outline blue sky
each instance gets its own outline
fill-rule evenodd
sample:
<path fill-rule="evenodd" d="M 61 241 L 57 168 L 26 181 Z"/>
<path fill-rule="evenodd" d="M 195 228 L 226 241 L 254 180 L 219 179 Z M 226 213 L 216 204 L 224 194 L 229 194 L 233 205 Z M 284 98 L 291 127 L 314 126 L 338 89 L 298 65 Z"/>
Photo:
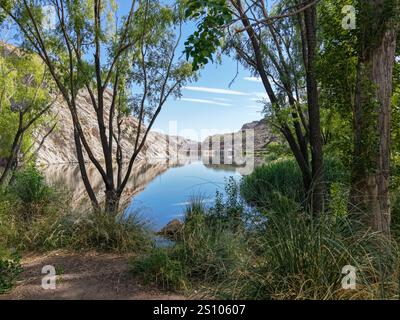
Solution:
<path fill-rule="evenodd" d="M 252 77 L 250 71 L 245 69 L 230 57 L 224 56 L 221 63 L 209 64 L 201 70 L 198 81 L 190 83 L 182 91 L 182 99 L 176 100 L 171 97 L 167 102 L 155 123 L 152 129 L 173 135 L 178 134 L 192 139 L 201 141 L 211 134 L 236 132 L 246 123 L 261 119 L 263 106 L 260 102 L 266 95 L 261 82 L 256 78 Z M 183 52 L 185 40 L 196 30 L 196 22 L 185 24 L 183 31 L 182 43 L 178 50 L 178 55 Z M 118 15 L 126 15 L 130 7 L 131 1 L 117 0 L 119 6 Z M 165 0 L 166 3 L 170 3 L 174 0 Z M 229 86 L 234 78 L 236 80 Z M 171 126 L 176 129 L 171 131 Z"/>
<path fill-rule="evenodd" d="M 256 120 L 260 120 L 262 116 L 261 112 L 264 106 L 259 102 L 265 95 L 262 84 L 257 79 L 250 76 L 250 73 L 239 66 L 239 73 L 236 77 L 235 81 L 229 88 L 229 85 L 235 77 L 237 70 L 237 63 L 228 57 L 224 57 L 221 64 L 209 64 L 202 70 L 198 81 L 190 84 L 182 92 L 182 98 L 179 100 L 170 99 L 165 106 L 163 111 L 160 115 L 155 124 L 155 129 L 160 129 L 167 133 L 170 121 L 177 121 L 177 126 L 178 134 L 188 136 L 194 140 L 198 134 L 198 139 L 202 140 L 201 134 L 202 130 L 214 130 L 219 133 L 234 132 L 239 130 L 243 124 Z M 191 135 L 188 129 L 192 129 L 193 133 Z"/>
<path fill-rule="evenodd" d="M 182 91 L 183 97 L 178 100 L 171 98 L 166 104 L 154 126 L 154 130 L 175 134 L 170 130 L 171 122 L 173 127 L 177 125 L 177 134 L 201 141 L 209 134 L 205 132 L 225 133 L 238 131 L 246 123 L 261 119 L 263 106 L 260 101 L 265 95 L 265 91 L 260 81 L 252 76 L 249 71 L 245 69 L 230 57 L 224 56 L 221 64 L 208 64 L 200 73 L 198 81 L 190 84 Z M 183 43 L 196 27 L 195 22 L 184 25 L 182 44 L 178 53 L 182 52 L 184 48 Z M 120 1 L 120 11 L 127 12 L 130 1 Z M 235 77 L 233 84 L 229 86 Z"/>

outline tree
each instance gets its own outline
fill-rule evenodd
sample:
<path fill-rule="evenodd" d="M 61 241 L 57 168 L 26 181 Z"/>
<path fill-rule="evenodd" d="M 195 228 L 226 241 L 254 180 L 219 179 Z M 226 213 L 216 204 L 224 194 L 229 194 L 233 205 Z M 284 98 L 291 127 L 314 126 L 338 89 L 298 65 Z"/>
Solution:
<path fill-rule="evenodd" d="M 105 212 L 117 213 L 121 195 L 129 179 L 134 162 L 144 146 L 147 136 L 163 106 L 169 97 L 180 94 L 180 89 L 193 74 L 189 65 L 176 59 L 175 53 L 181 37 L 182 13 L 179 6 L 165 6 L 156 1 L 131 1 L 129 13 L 120 20 L 112 21 L 117 9 L 114 1 L 95 0 L 82 2 L 74 0 L 30 1 L 23 0 L 11 1 L 2 0 L 0 6 L 8 16 L 12 19 L 23 35 L 23 41 L 26 46 L 41 57 L 47 66 L 51 75 L 68 107 L 74 124 L 74 138 L 78 161 L 84 185 L 95 210 L 100 210 L 100 204 L 86 172 L 85 155 L 96 168 L 102 177 L 105 188 Z M 97 159 L 94 155 L 81 125 L 80 112 L 76 100 L 78 93 L 84 89 L 89 94 L 96 116 L 103 154 L 103 159 Z M 138 116 L 139 126 L 136 130 L 135 149 L 130 151 L 126 167 L 122 157 L 125 151 L 120 144 L 120 137 L 125 116 L 132 112 Z M 51 5 L 55 13 L 55 29 L 45 28 L 42 6 Z M 106 105 L 105 96 L 108 92 L 112 96 L 110 105 Z"/>
<path fill-rule="evenodd" d="M 391 101 L 393 90 L 393 74 L 398 26 L 399 0 L 364 0 L 357 1 L 358 13 L 358 56 L 356 88 L 354 107 L 354 160 L 352 172 L 352 179 L 351 202 L 354 207 L 354 215 L 372 229 L 390 235 L 390 201 L 389 197 L 390 157 L 390 127 Z"/>
<path fill-rule="evenodd" d="M 50 99 L 49 88 L 44 85 L 47 74 L 44 64 L 36 57 L 4 45 L 1 47 L 0 62 L 0 142 L 0 156 L 6 159 L 4 169 L 0 177 L 0 185 L 6 183 L 11 172 L 17 168 L 18 164 L 18 160 L 22 154 L 27 154 L 32 150 L 34 143 L 30 141 L 29 135 L 33 130 L 37 128 L 52 106 Z M 55 124 L 50 127 L 50 132 L 54 130 Z"/>
<path fill-rule="evenodd" d="M 351 168 L 353 149 L 352 133 L 353 115 L 353 106 L 355 94 L 356 64 L 357 66 L 356 41 L 355 30 L 343 28 L 342 24 L 344 16 L 342 11 L 345 6 L 349 4 L 349 0 L 329 0 L 321 3 L 319 13 L 319 36 L 321 40 L 321 48 L 317 65 L 317 69 L 319 84 L 320 101 L 322 117 L 321 121 L 324 143 L 324 153 L 340 160 L 346 168 Z"/>
<path fill-rule="evenodd" d="M 245 2 L 238 0 L 215 0 L 204 3 L 189 0 L 187 15 L 193 18 L 202 18 L 197 30 L 186 42 L 186 55 L 192 58 L 194 68 L 198 68 L 209 61 L 221 42 L 221 37 L 225 38 L 222 47 L 226 50 L 232 50 L 242 64 L 260 77 L 269 99 L 267 104 L 269 113 L 278 129 L 286 139 L 302 172 L 305 196 L 309 198 L 310 209 L 316 214 L 322 213 L 324 205 L 324 173 L 322 140 L 316 71 L 317 37 L 316 6 L 319 1 L 280 1 L 271 12 L 264 1 Z M 304 100 L 307 100 L 307 113 L 304 108 Z M 305 83 L 306 90 L 303 89 Z"/>

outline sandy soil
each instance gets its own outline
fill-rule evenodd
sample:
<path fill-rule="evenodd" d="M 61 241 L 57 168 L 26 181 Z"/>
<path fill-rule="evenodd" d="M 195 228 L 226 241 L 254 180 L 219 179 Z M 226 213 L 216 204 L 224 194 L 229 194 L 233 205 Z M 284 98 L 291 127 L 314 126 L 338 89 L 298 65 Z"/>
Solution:
<path fill-rule="evenodd" d="M 60 251 L 44 255 L 31 254 L 25 257 L 22 262 L 24 270 L 16 287 L 10 294 L 0 296 L 0 300 L 13 299 L 45 300 L 49 299 L 86 300 L 101 300 L 105 299 L 118 300 L 179 300 L 186 299 L 184 296 L 171 293 L 164 293 L 159 290 L 141 285 L 128 271 L 128 258 L 124 256 L 112 254 L 101 254 L 92 252 L 84 253 L 71 253 Z M 45 275 L 41 273 L 44 265 L 50 265 L 54 266 L 59 274 L 55 290 L 44 290 L 41 285 L 42 279 Z"/>

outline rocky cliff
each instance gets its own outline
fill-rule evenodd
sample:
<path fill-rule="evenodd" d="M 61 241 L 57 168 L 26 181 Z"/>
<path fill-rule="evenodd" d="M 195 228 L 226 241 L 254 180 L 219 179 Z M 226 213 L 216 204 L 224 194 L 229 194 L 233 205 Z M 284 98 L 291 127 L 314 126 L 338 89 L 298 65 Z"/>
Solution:
<path fill-rule="evenodd" d="M 69 109 L 63 100 L 59 99 L 54 105 L 51 112 L 51 116 L 57 124 L 56 128 L 44 141 L 37 154 L 37 163 L 46 165 L 51 164 L 59 164 L 76 163 L 76 158 L 75 145 L 73 135 L 73 125 Z M 150 159 L 165 158 L 169 156 L 175 156 L 179 153 L 184 153 L 190 141 L 184 138 L 176 136 L 169 136 L 155 132 L 150 132 L 144 147 L 137 160 Z M 89 95 L 86 91 L 82 91 L 77 98 L 78 112 L 83 130 L 94 155 L 98 159 L 102 161 L 103 155 L 97 121 L 93 107 L 91 103 Z M 138 121 L 132 117 L 127 117 L 122 124 L 122 138 L 121 143 L 125 160 L 128 160 L 134 149 L 134 145 L 138 126 Z M 45 136 L 53 125 L 53 121 L 50 121 L 45 125 L 33 136 L 38 147 Z M 106 91 L 105 98 L 105 102 L 106 108 L 110 106 L 112 98 L 112 94 Z M 108 116 L 105 116 L 105 123 L 108 124 Z M 142 137 L 146 129 L 142 128 Z M 116 147 L 114 143 L 114 152 Z"/>
<path fill-rule="evenodd" d="M 38 150 L 36 157 L 37 163 L 41 165 L 58 164 L 69 164 L 77 162 L 73 132 L 73 125 L 70 112 L 66 104 L 61 97 L 52 105 L 51 114 L 48 118 L 46 123 L 33 134 L 35 145 Z M 187 145 L 193 142 L 181 137 L 175 136 L 169 136 L 155 132 L 150 132 L 144 147 L 137 160 L 175 157 L 182 153 L 188 149 Z M 98 127 L 97 120 L 94 109 L 87 91 L 82 90 L 77 97 L 77 101 L 78 113 L 84 133 L 94 155 L 100 162 L 103 161 L 103 154 Z M 138 121 L 132 117 L 127 117 L 122 124 L 122 138 L 121 143 L 125 162 L 129 160 L 133 152 L 138 125 Z M 19 48 L 0 40 L 0 55 L 4 57 L 11 55 L 21 55 L 22 52 Z M 110 107 L 112 99 L 112 91 L 105 91 L 105 107 L 106 111 L 104 120 L 107 125 L 109 121 L 107 109 Z M 48 133 L 55 123 L 57 123 L 55 130 L 48 136 Z M 5 159 L 0 159 L 0 166 L 4 164 Z M 142 128 L 142 137 L 147 128 Z M 116 127 L 116 118 L 113 125 Z M 114 142 L 114 153 L 116 147 Z"/>
<path fill-rule="evenodd" d="M 266 148 L 268 144 L 272 142 L 277 141 L 277 137 L 273 134 L 271 129 L 268 125 L 266 120 L 262 119 L 264 120 L 255 121 L 244 125 L 241 130 L 243 131 L 248 130 L 254 130 L 254 146 L 256 151 L 265 151 Z"/>
<path fill-rule="evenodd" d="M 55 121 L 57 124 L 56 128 L 50 135 L 46 137 L 37 154 L 37 163 L 43 165 L 76 163 L 76 157 L 75 146 L 73 136 L 73 125 L 69 109 L 63 100 L 59 99 L 54 105 L 51 112 L 53 121 L 48 121 L 34 136 L 37 148 Z M 182 155 L 186 155 L 189 149 L 193 150 L 194 147 L 201 148 L 203 156 L 208 156 L 207 150 L 213 148 L 210 142 L 220 138 L 221 142 L 220 148 L 224 151 L 224 141 L 228 141 L 234 134 L 217 135 L 208 138 L 200 144 L 196 142 L 177 136 L 170 136 L 152 131 L 148 136 L 144 147 L 137 160 L 153 160 L 178 157 Z M 89 95 L 86 91 L 82 91 L 77 98 L 77 103 L 79 111 L 80 119 L 85 135 L 95 157 L 101 161 L 103 159 L 103 155 L 97 121 Z M 254 134 L 254 149 L 257 151 L 265 150 L 268 143 L 276 140 L 265 120 L 261 120 L 245 124 L 239 132 L 244 132 L 247 130 L 253 130 Z M 134 144 L 139 121 L 132 117 L 127 117 L 122 124 L 122 138 L 121 143 L 126 162 L 134 149 Z M 105 102 L 107 108 L 111 103 L 112 95 L 110 91 L 105 93 Z M 106 115 L 104 123 L 108 124 L 108 118 Z M 143 136 L 145 127 L 142 131 Z"/>
<path fill-rule="evenodd" d="M 268 125 L 266 120 L 259 120 L 244 125 L 238 132 L 234 133 L 216 135 L 208 137 L 201 145 L 202 151 L 202 159 L 204 164 L 212 164 L 214 168 L 216 165 L 224 168 L 232 164 L 238 166 L 237 170 L 243 175 L 247 175 L 253 171 L 254 167 L 264 164 L 264 158 L 262 154 L 270 143 L 278 140 Z"/>
<path fill-rule="evenodd" d="M 211 149 L 213 143 L 220 141 L 220 148 L 222 151 L 228 148 L 232 148 L 231 143 L 237 139 L 242 139 L 242 149 L 246 151 L 246 142 L 251 145 L 247 147 L 247 151 L 253 149 L 252 144 L 254 144 L 254 152 L 260 152 L 265 151 L 268 144 L 272 142 L 277 140 L 276 136 L 272 132 L 271 128 L 267 124 L 266 120 L 259 120 L 244 125 L 239 132 L 226 134 L 215 135 L 207 138 L 202 144 L 202 150 Z M 224 146 L 227 142 L 230 146 Z"/>

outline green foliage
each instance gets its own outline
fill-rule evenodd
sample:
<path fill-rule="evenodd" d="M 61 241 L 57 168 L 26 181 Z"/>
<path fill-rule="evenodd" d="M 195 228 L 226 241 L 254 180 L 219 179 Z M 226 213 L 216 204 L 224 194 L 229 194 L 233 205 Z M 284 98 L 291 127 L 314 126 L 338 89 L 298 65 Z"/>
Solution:
<path fill-rule="evenodd" d="M 222 207 L 218 203 L 215 208 L 207 209 L 201 201 L 195 200 L 186 208 L 185 222 L 181 238 L 172 248 L 155 248 L 148 254 L 134 259 L 131 264 L 132 273 L 141 275 L 149 282 L 155 283 L 166 289 L 188 289 L 194 286 L 206 286 L 211 283 L 221 281 L 234 272 L 236 265 L 242 261 L 246 250 L 246 241 L 244 237 L 243 228 L 238 228 L 238 217 L 237 212 L 238 208 L 235 202 L 231 208 L 229 204 L 233 198 L 229 196 L 225 199 L 216 201 L 226 201 Z"/>
<path fill-rule="evenodd" d="M 353 136 L 352 132 L 353 116 L 353 106 L 354 102 L 357 59 L 356 44 L 356 38 L 353 30 L 347 30 L 342 27 L 342 20 L 344 17 L 342 10 L 345 5 L 354 5 L 353 0 L 328 0 L 322 2 L 319 7 L 319 33 L 322 43 L 317 62 L 317 72 L 320 83 L 321 122 L 325 145 L 325 154 L 339 158 L 348 168 L 351 165 L 353 152 Z"/>
<path fill-rule="evenodd" d="M 51 194 L 51 190 L 48 186 L 44 178 L 40 172 L 33 166 L 30 166 L 25 169 L 16 172 L 14 181 L 9 187 L 9 191 L 25 204 L 39 203 L 48 201 Z"/>
<path fill-rule="evenodd" d="M 396 193 L 396 191 L 391 193 L 391 231 L 393 236 L 400 245 L 400 198 L 398 190 Z"/>
<path fill-rule="evenodd" d="M 0 92 L 3 92 L 0 96 L 0 157 L 6 157 L 10 156 L 11 146 L 19 126 L 20 116 L 21 111 L 24 113 L 20 129 L 24 128 L 49 104 L 49 97 L 50 81 L 45 89 L 43 82 L 47 77 L 44 65 L 40 61 L 38 57 L 20 52 L 11 54 L 4 54 L 3 51 L 0 55 Z M 21 151 L 25 153 L 31 144 L 30 135 L 35 128 L 45 119 L 42 117 L 26 129 L 30 129 L 24 135 L 21 144 Z M 1 44 L 0 51 L 6 50 L 15 50 L 11 47 L 3 47 Z M 19 108 L 14 107 L 19 105 Z"/>
<path fill-rule="evenodd" d="M 267 147 L 265 152 L 264 159 L 265 163 L 269 163 L 283 158 L 287 158 L 291 156 L 292 154 L 288 145 L 283 143 L 277 142 L 271 142 Z"/>
<path fill-rule="evenodd" d="M 246 206 L 240 194 L 240 186 L 234 178 L 231 177 L 226 180 L 225 189 L 225 197 L 217 190 L 214 206 L 210 208 L 206 218 L 207 222 L 210 226 L 217 225 L 223 225 L 236 230 L 243 227 L 243 224 L 246 219 Z M 191 221 L 191 212 L 194 211 L 194 217 L 197 213 L 206 211 L 201 202 L 199 201 L 192 201 L 191 206 L 187 208 L 186 216 L 189 221 Z M 187 228 L 190 224 L 186 224 Z"/>
<path fill-rule="evenodd" d="M 65 248 L 76 251 L 95 250 L 102 252 L 114 252 L 123 253 L 140 252 L 145 250 L 150 247 L 151 242 L 150 235 L 141 222 L 134 218 L 128 218 L 116 217 L 106 213 L 86 214 L 84 216 L 71 213 L 68 213 L 68 204 L 64 203 L 64 208 L 48 207 L 42 216 L 37 217 L 28 223 L 23 220 L 18 216 L 13 217 L 13 219 L 8 220 L 8 226 L 9 230 L 4 240 L 10 245 L 14 246 L 22 251 L 41 251 L 43 252 Z M 6 223 L 5 216 L 2 223 Z"/>
<path fill-rule="evenodd" d="M 188 282 L 187 278 L 187 270 L 185 265 L 179 259 L 175 258 L 176 255 L 175 248 L 168 249 L 153 248 L 151 252 L 139 258 L 133 259 L 130 264 L 130 269 L 133 274 L 138 274 L 148 284 L 156 284 L 165 290 L 187 289 Z"/>
<path fill-rule="evenodd" d="M 241 191 L 244 198 L 247 202 L 259 208 L 271 210 L 275 212 L 280 212 L 284 209 L 286 210 L 290 208 L 294 210 L 301 207 L 299 205 L 303 204 L 307 196 L 304 194 L 304 190 L 301 172 L 295 160 L 290 158 L 275 161 L 264 165 L 255 169 L 253 173 L 248 176 L 244 177 L 241 187 Z M 325 175 L 328 191 L 332 183 L 339 182 L 346 184 L 348 181 L 347 173 L 340 161 L 328 158 L 325 162 Z"/>
<path fill-rule="evenodd" d="M 329 205 L 331 212 L 331 214 L 335 217 L 342 216 L 346 216 L 348 211 L 349 186 L 344 184 L 340 182 L 333 182 L 331 185 L 329 193 L 330 195 L 330 201 Z"/>
<path fill-rule="evenodd" d="M 17 279 L 22 270 L 20 263 L 20 257 L 15 253 L 11 253 L 4 249 L 0 245 L 0 295 L 8 292 L 14 286 Z"/>
<path fill-rule="evenodd" d="M 280 209 L 281 203 L 292 204 L 295 208 L 297 203 L 301 203 L 304 199 L 304 190 L 301 173 L 295 161 L 291 159 L 286 160 L 279 160 L 273 163 L 269 163 L 255 169 L 252 174 L 243 178 L 241 189 L 243 197 L 249 203 L 258 207 L 274 209 Z M 278 208 L 272 208 L 277 205 L 278 205 Z"/>
<path fill-rule="evenodd" d="M 151 244 L 150 235 L 146 230 L 145 226 L 134 216 L 127 217 L 121 214 L 116 216 L 106 213 L 94 213 L 84 217 L 76 217 L 71 221 L 71 217 L 66 217 L 63 222 L 63 229 L 67 231 L 65 237 L 67 241 L 67 246 L 75 250 L 81 250 L 94 249 L 106 252 L 118 252 L 123 253 L 144 251 Z"/>
<path fill-rule="evenodd" d="M 147 282 L 157 284 L 165 289 L 194 290 L 208 297 L 228 299 L 377 299 L 385 298 L 392 299 L 398 298 L 400 251 L 396 244 L 374 233 L 357 233 L 353 231 L 354 222 L 339 213 L 323 215 L 320 219 L 315 219 L 296 210 L 287 209 L 277 212 L 263 211 L 270 212 L 255 224 L 250 222 L 246 228 L 234 228 L 235 222 L 234 216 L 230 218 L 231 223 L 213 217 L 224 216 L 229 209 L 228 201 L 209 209 L 196 199 L 186 210 L 185 222 L 182 239 L 170 248 L 157 248 L 145 255 L 134 258 L 131 263 L 131 269 L 134 274 L 144 277 Z M 356 268 L 357 282 L 356 290 L 343 290 L 341 282 L 343 278 L 342 268 L 350 264 Z M 338 185 L 332 184 L 334 203 L 342 203 L 345 197 L 338 189 Z"/>
<path fill-rule="evenodd" d="M 399 79 L 394 82 L 394 94 L 392 100 L 391 116 L 392 118 L 391 136 L 392 158 L 392 166 L 393 172 L 392 177 L 397 180 L 400 176 L 400 63 L 397 63 L 395 73 Z M 400 186 L 400 182 L 395 185 Z"/>
<path fill-rule="evenodd" d="M 186 8 L 185 17 L 195 20 L 201 20 L 198 24 L 198 29 L 189 37 L 185 43 L 185 51 L 188 61 L 190 57 L 192 60 L 193 69 L 196 71 L 204 65 L 213 60 L 213 55 L 221 46 L 221 40 L 224 35 L 223 27 L 232 21 L 232 13 L 225 0 L 209 0 L 205 1 L 193 0 L 185 0 Z"/>
<path fill-rule="evenodd" d="M 30 168 L 28 178 L 25 171 L 22 178 L 18 177 L 12 186 L 0 192 L 0 241 L 0 246 L 13 247 L 22 252 L 31 251 L 49 251 L 64 248 L 78 251 L 83 250 L 93 250 L 125 253 L 142 251 L 149 247 L 151 243 L 150 235 L 147 230 L 145 225 L 134 216 L 126 217 L 121 214 L 117 215 L 106 214 L 101 212 L 97 213 L 74 213 L 70 208 L 69 199 L 59 191 L 48 187 L 35 169 Z M 23 202 L 16 194 L 14 190 L 16 182 L 22 186 L 18 190 L 23 196 L 24 200 L 34 202 Z M 36 186 L 37 193 L 29 189 L 24 193 L 28 186 Z"/>
<path fill-rule="evenodd" d="M 269 216 L 265 228 L 261 228 L 261 234 L 255 240 L 255 251 L 258 253 L 253 264 L 237 271 L 236 287 L 228 287 L 229 280 L 223 288 L 222 293 L 225 297 L 240 299 L 367 299 L 387 298 L 394 299 L 398 296 L 399 258 L 399 250 L 396 244 L 388 242 L 377 234 L 370 233 L 358 234 L 352 231 L 352 222 L 343 218 L 333 219 L 327 215 L 315 221 L 306 215 L 289 212 L 281 212 Z M 357 282 L 356 290 L 343 290 L 341 284 L 343 276 L 341 272 L 345 265 L 351 265 L 356 268 Z"/>

